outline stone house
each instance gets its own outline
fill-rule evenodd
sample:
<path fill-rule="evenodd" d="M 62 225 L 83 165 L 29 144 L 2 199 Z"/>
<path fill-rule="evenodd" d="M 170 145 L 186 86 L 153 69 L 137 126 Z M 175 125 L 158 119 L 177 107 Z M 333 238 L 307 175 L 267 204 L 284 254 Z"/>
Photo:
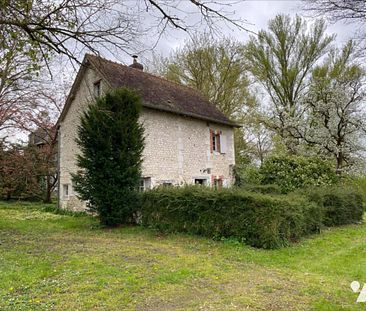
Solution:
<path fill-rule="evenodd" d="M 228 187 L 234 182 L 233 175 L 233 167 L 235 163 L 233 129 L 238 126 L 231 121 L 194 89 L 169 81 L 143 71 L 143 66 L 137 62 L 136 56 L 132 65 L 126 66 L 93 55 L 86 55 L 78 73 L 58 122 L 59 166 L 59 201 L 61 207 L 76 210 L 81 209 L 86 205 L 78 199 L 73 190 L 70 173 L 76 172 L 77 168 L 76 161 L 78 147 L 75 141 L 80 115 L 96 98 L 111 88 L 124 87 L 133 88 L 139 92 L 143 101 L 143 108 L 140 118 L 145 130 L 145 147 L 143 155 L 141 190 L 150 188 L 160 185 L 170 185 L 199 184 L 218 187 Z"/>

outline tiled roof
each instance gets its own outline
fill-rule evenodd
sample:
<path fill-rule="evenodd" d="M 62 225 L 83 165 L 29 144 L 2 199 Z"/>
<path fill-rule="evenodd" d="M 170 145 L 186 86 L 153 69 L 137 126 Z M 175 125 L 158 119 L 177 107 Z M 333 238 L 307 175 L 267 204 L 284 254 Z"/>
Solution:
<path fill-rule="evenodd" d="M 105 59 L 94 55 L 86 54 L 84 62 L 87 61 L 99 71 L 110 85 L 112 87 L 128 87 L 137 90 L 140 94 L 143 100 L 143 106 L 154 109 L 175 113 L 205 120 L 229 125 L 233 126 L 237 126 L 234 122 L 230 120 L 212 104 L 197 91 L 192 88 L 181 85 L 142 71 L 138 69 L 133 68 L 114 62 Z"/>

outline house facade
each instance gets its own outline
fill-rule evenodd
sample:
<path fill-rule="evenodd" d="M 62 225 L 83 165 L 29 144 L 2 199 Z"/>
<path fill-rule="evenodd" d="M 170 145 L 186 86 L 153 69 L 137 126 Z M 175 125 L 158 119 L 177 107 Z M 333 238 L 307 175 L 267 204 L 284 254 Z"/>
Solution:
<path fill-rule="evenodd" d="M 226 117 L 196 91 L 192 89 L 144 72 L 142 66 L 135 61 L 133 65 L 126 66 L 91 55 L 86 55 L 72 88 L 58 123 L 59 165 L 59 199 L 60 207 L 75 210 L 82 210 L 86 203 L 79 200 L 72 186 L 71 174 L 77 171 L 76 159 L 79 149 L 75 141 L 81 113 L 101 95 L 110 89 L 123 86 L 132 88 L 139 92 L 142 98 L 143 106 L 140 118 L 145 130 L 145 146 L 143 154 L 141 190 L 147 189 L 161 185 L 172 185 L 199 184 L 218 187 L 228 187 L 234 183 L 233 168 L 235 163 L 233 130 L 236 125 Z"/>

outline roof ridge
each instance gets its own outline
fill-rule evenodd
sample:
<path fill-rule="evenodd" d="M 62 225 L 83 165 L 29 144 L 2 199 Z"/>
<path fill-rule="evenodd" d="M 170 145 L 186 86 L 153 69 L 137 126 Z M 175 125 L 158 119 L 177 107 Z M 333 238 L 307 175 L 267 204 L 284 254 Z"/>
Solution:
<path fill-rule="evenodd" d="M 86 56 L 90 57 L 89 56 L 101 59 L 102 60 L 116 65 L 121 66 L 128 68 L 132 70 L 138 70 L 143 74 L 151 76 L 178 86 L 184 88 L 189 89 L 195 92 L 200 96 L 204 98 L 209 102 L 211 102 L 203 96 L 198 90 L 190 86 L 179 83 L 175 81 L 169 80 L 165 78 L 155 74 L 137 69 L 132 68 L 127 65 L 125 65 L 121 63 L 107 59 L 103 57 L 92 54 L 86 53 Z"/>
<path fill-rule="evenodd" d="M 110 87 L 129 86 L 139 90 L 145 102 L 144 106 L 155 109 L 183 115 L 203 120 L 224 124 L 231 126 L 238 127 L 239 125 L 232 121 L 220 111 L 220 109 L 204 96 L 199 90 L 145 71 L 135 69 L 121 63 L 116 62 L 94 54 L 86 54 L 83 62 L 91 64 L 105 80 Z M 82 75 L 81 70 L 78 75 Z"/>

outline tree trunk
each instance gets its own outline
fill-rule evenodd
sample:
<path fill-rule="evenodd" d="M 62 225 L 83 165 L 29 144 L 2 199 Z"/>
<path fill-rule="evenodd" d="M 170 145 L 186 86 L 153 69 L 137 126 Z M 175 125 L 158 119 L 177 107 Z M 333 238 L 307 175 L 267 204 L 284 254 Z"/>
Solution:
<path fill-rule="evenodd" d="M 43 202 L 44 203 L 50 203 L 52 202 L 51 197 L 52 191 L 52 187 L 50 179 L 50 176 L 47 176 L 46 179 L 46 189 L 45 196 Z"/>

